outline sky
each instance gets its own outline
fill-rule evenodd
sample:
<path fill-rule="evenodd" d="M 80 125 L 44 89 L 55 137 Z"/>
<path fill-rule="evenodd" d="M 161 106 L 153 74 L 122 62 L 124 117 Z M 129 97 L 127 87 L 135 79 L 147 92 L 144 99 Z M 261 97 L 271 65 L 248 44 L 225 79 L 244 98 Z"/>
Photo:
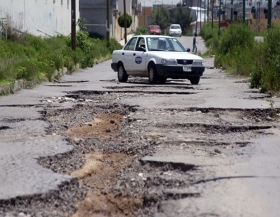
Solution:
<path fill-rule="evenodd" d="M 181 1 L 182 0 L 141 0 L 137 2 L 141 2 L 143 7 L 145 3 L 145 6 L 152 6 L 154 4 L 163 4 L 161 3 L 166 4 L 173 4 L 175 5 Z"/>

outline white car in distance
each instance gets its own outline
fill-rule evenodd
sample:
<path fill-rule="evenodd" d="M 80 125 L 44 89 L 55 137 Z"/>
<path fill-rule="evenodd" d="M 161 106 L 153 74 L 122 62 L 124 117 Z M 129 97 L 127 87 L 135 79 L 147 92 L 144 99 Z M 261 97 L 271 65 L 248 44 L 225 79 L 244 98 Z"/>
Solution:
<path fill-rule="evenodd" d="M 182 33 L 182 30 L 180 24 L 172 24 L 169 29 L 169 36 L 177 36 L 181 37 Z"/>
<path fill-rule="evenodd" d="M 129 76 L 148 77 L 151 84 L 159 83 L 164 84 L 167 78 L 178 79 L 186 79 L 190 80 L 191 84 L 198 84 L 205 69 L 203 65 L 203 59 L 197 55 L 190 53 L 190 49 L 185 49 L 183 45 L 179 42 L 177 38 L 168 36 L 142 35 L 138 35 L 131 38 L 122 49 L 113 51 L 112 58 L 111 68 L 117 72 L 119 82 L 127 82 Z"/>

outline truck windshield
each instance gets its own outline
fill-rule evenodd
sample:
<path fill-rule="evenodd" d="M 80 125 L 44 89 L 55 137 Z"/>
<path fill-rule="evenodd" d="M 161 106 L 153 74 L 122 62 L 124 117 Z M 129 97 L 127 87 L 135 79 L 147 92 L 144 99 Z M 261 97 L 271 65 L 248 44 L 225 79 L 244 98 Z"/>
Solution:
<path fill-rule="evenodd" d="M 149 51 L 165 51 L 182 52 L 186 52 L 186 51 L 182 44 L 175 38 L 156 37 L 155 37 L 147 37 L 146 40 L 148 41 L 146 41 L 148 48 Z"/>

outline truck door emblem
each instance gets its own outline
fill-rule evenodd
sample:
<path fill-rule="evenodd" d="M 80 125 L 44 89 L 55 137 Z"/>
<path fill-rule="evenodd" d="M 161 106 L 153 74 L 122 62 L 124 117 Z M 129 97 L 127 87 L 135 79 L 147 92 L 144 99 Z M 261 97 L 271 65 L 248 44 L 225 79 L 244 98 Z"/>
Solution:
<path fill-rule="evenodd" d="M 139 56 L 135 58 L 135 63 L 140 64 L 142 61 L 142 57 Z"/>

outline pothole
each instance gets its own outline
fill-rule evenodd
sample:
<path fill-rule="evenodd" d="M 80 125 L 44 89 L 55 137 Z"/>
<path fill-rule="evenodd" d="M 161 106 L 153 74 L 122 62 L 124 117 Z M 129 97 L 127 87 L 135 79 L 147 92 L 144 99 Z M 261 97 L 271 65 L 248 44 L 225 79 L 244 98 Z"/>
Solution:
<path fill-rule="evenodd" d="M 160 87 L 158 86 L 111 86 L 107 87 L 104 88 L 108 89 L 140 89 L 138 90 L 144 89 L 146 90 L 147 88 Z M 170 88 L 175 89 L 193 89 L 191 90 L 195 89 L 194 87 L 190 86 L 173 86 Z"/>
<path fill-rule="evenodd" d="M 0 130 L 4 130 L 11 129 L 9 126 L 0 126 Z"/>
<path fill-rule="evenodd" d="M 260 130 L 265 129 L 269 129 L 273 127 L 271 126 L 257 126 L 259 125 L 252 126 L 254 125 L 246 126 L 233 126 L 213 125 L 209 124 L 191 123 L 186 123 L 182 124 L 176 123 L 178 124 L 169 124 L 171 125 L 165 124 L 157 124 L 156 127 L 161 128 L 170 128 L 191 129 L 193 131 L 210 134 L 215 134 L 219 133 L 222 134 L 233 133 L 237 133 L 249 131 Z"/>
<path fill-rule="evenodd" d="M 192 170 L 196 169 L 196 166 L 191 164 L 178 163 L 174 162 L 165 162 L 155 161 L 145 160 L 141 159 L 140 161 L 144 166 L 144 164 L 148 164 L 149 167 L 155 167 L 163 171 L 172 171 L 170 170 L 186 172 Z"/>
<path fill-rule="evenodd" d="M 236 81 L 233 83 L 250 83 L 250 80 L 248 79 L 244 80 Z"/>
<path fill-rule="evenodd" d="M 98 153 L 86 154 L 86 162 L 84 166 L 79 170 L 75 171 L 70 175 L 73 175 L 83 182 L 83 185 L 90 189 L 86 197 L 83 201 L 79 202 L 79 207 L 77 211 L 73 216 L 87 216 L 95 214 L 96 215 L 118 215 L 133 216 L 132 213 L 137 210 L 142 206 L 142 202 L 140 198 L 136 198 L 127 196 L 118 196 L 113 194 L 109 192 L 105 193 L 104 190 L 110 186 L 115 179 L 118 172 L 129 165 L 133 157 L 125 154 L 117 153 L 106 154 Z"/>
<path fill-rule="evenodd" d="M 154 212 L 158 211 L 158 206 L 161 201 L 171 199 L 175 200 L 190 197 L 200 197 L 200 192 L 184 190 L 193 184 L 197 180 L 206 180 L 204 172 L 201 168 L 195 165 L 182 163 L 145 160 L 140 160 L 147 156 L 151 156 L 164 147 L 173 151 L 175 145 L 179 154 L 186 149 L 179 148 L 193 146 L 186 151 L 204 153 L 215 153 L 208 156 L 218 159 L 234 153 L 240 147 L 244 151 L 249 143 L 246 136 L 242 137 L 238 140 L 230 141 L 232 137 L 243 132 L 250 131 L 254 133 L 262 132 L 271 127 L 262 122 L 255 125 L 255 116 L 261 120 L 269 114 L 270 110 L 248 110 L 204 108 L 147 110 L 142 110 L 136 107 L 118 104 L 116 99 L 120 96 L 132 96 L 136 93 L 151 94 L 174 94 L 178 91 L 134 91 L 129 91 L 133 86 L 128 86 L 117 92 L 118 87 L 112 87 L 110 91 L 79 91 L 69 92 L 61 100 L 65 99 L 78 103 L 71 108 L 55 110 L 49 105 L 44 113 L 46 118 L 51 123 L 47 134 L 57 134 L 67 137 L 67 142 L 75 148 L 67 153 L 40 159 L 40 164 L 58 173 L 72 175 L 79 179 L 80 187 L 75 186 L 80 197 L 75 210 L 70 209 L 71 215 L 76 212 L 75 216 L 83 217 L 88 216 L 153 216 Z M 181 86 L 178 82 L 175 86 L 170 83 L 165 86 L 172 88 L 194 89 L 189 85 Z M 224 140 L 215 134 L 225 134 L 229 134 L 230 139 Z M 166 87 L 161 85 L 150 86 L 146 87 Z M 167 190 L 174 187 L 177 191 L 173 190 Z M 54 102 L 59 98 L 53 98 Z M 191 131 L 200 132 L 195 134 Z"/>
<path fill-rule="evenodd" d="M 55 80 L 55 83 L 82 83 L 89 82 L 89 80 L 85 80 L 73 81 L 63 81 Z"/>
<path fill-rule="evenodd" d="M 15 118 L 17 119 L 3 119 L 3 122 L 8 123 L 12 123 L 21 122 L 26 120 L 28 119 L 19 118 Z"/>
<path fill-rule="evenodd" d="M 85 123 L 79 124 L 79 126 L 74 126 L 67 130 L 66 133 L 70 138 L 75 139 L 82 139 L 90 137 L 104 138 L 108 138 L 112 136 L 115 136 L 118 132 L 120 123 L 123 117 L 123 115 L 113 113 L 109 114 L 103 113 L 105 114 L 99 114 L 94 117 L 92 121 L 89 121 Z"/>
<path fill-rule="evenodd" d="M 44 86 L 57 87 L 72 87 L 74 85 L 59 85 L 53 84 L 51 85 L 46 85 Z"/>
<path fill-rule="evenodd" d="M 86 189 L 80 186 L 77 179 L 73 178 L 73 179 L 63 183 L 55 190 L 52 190 L 44 194 L 27 196 L 14 198 L 7 200 L 0 200 L 0 215 L 3 216 L 65 216 L 70 216 L 75 212 L 76 208 L 76 203 L 84 198 L 86 194 Z M 67 204 L 67 210 L 65 210 L 65 204 Z"/>

